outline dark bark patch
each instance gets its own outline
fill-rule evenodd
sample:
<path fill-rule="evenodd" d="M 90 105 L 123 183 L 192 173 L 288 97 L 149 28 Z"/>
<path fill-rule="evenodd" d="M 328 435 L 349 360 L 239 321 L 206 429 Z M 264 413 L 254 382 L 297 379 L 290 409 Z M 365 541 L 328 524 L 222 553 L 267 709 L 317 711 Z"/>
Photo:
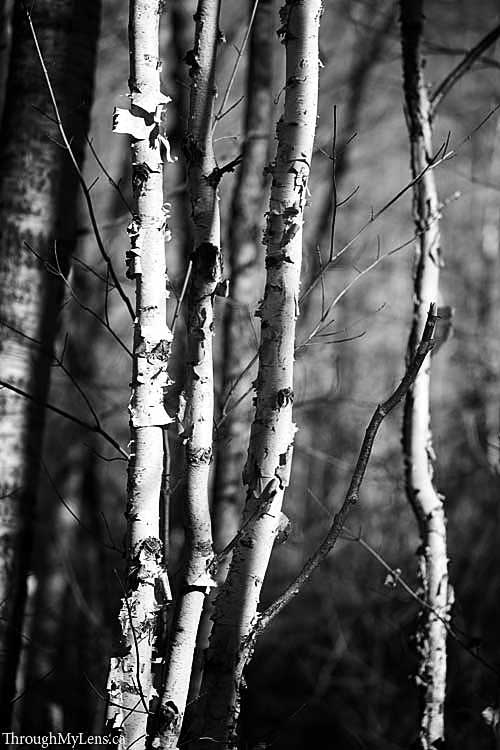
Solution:
<path fill-rule="evenodd" d="M 133 169 L 132 182 L 133 195 L 136 200 L 140 197 L 144 190 L 148 180 L 151 169 L 146 163 L 142 162 L 134 165 Z"/>
<path fill-rule="evenodd" d="M 289 388 L 285 388 L 278 391 L 276 395 L 275 404 L 275 409 L 280 409 L 292 403 L 293 405 L 294 395 L 293 389 Z"/>
<path fill-rule="evenodd" d="M 212 448 L 193 448 L 188 445 L 186 452 L 186 459 L 189 465 L 193 466 L 197 466 L 205 464 L 210 464 L 212 460 Z"/>
<path fill-rule="evenodd" d="M 267 269 L 272 268 L 277 268 L 281 266 L 284 262 L 293 263 L 292 259 L 285 253 L 274 253 L 267 255 L 265 261 L 265 265 Z"/>
<path fill-rule="evenodd" d="M 196 140 L 192 134 L 188 133 L 185 138 L 183 150 L 188 164 L 193 165 L 201 165 L 203 158 L 203 151 L 197 140 Z"/>
<path fill-rule="evenodd" d="M 198 53 L 193 49 L 187 51 L 184 60 L 189 68 L 189 75 L 193 80 L 200 75 L 201 70 Z"/>
<path fill-rule="evenodd" d="M 216 245 L 208 242 L 204 242 L 197 247 L 192 254 L 191 258 L 193 266 L 193 280 L 195 284 L 197 280 L 208 282 L 218 282 L 222 274 L 222 262 L 220 250 Z"/>

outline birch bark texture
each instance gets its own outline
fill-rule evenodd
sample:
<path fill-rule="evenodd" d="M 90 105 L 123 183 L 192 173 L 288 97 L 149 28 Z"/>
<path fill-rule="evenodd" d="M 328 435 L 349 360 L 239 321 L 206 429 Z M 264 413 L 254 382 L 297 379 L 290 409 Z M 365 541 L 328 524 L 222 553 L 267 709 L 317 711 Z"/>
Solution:
<path fill-rule="evenodd" d="M 166 214 L 163 191 L 163 157 L 168 151 L 164 130 L 166 105 L 169 100 L 160 90 L 159 26 L 163 0 L 131 0 L 129 20 L 130 70 L 130 110 L 115 109 L 113 131 L 131 134 L 132 182 L 134 201 L 134 216 L 128 228 L 131 249 L 127 252 L 127 275 L 136 282 L 136 315 L 134 327 L 132 389 L 129 407 L 131 448 L 128 472 L 127 501 L 127 566 L 124 593 L 120 614 L 121 642 L 111 662 L 108 684 L 108 731 L 119 736 L 119 747 L 147 747 L 148 719 L 158 708 L 152 661 L 156 656 L 154 650 L 158 612 L 165 599 L 164 572 L 162 564 L 163 551 L 159 524 L 163 469 L 163 431 L 170 420 L 164 406 L 165 391 L 168 385 L 167 366 L 172 336 L 166 322 L 167 281 L 165 260 Z"/>
<path fill-rule="evenodd" d="M 266 285 L 261 310 L 261 335 L 258 376 L 256 383 L 256 408 L 244 477 L 247 493 L 243 522 L 234 549 L 228 576 L 215 602 L 214 623 L 202 693 L 208 694 L 203 736 L 209 738 L 211 747 L 236 748 L 242 676 L 243 669 L 251 654 L 248 645 L 256 619 L 261 590 L 277 532 L 284 492 L 288 484 L 295 427 L 292 420 L 294 345 L 302 250 L 302 228 L 316 123 L 318 91 L 318 35 L 322 6 L 320 0 L 288 0 L 280 11 L 281 26 L 279 32 L 286 49 L 286 87 L 284 113 L 277 126 L 278 144 L 276 158 L 270 169 L 272 177 L 270 204 L 264 238 L 266 249 Z"/>
<path fill-rule="evenodd" d="M 58 126 L 51 117 L 52 104 L 33 41 L 24 4 L 16 0 L 13 11 L 11 47 L 0 142 L 0 321 L 5 323 L 1 331 L 0 356 L 0 379 L 29 394 L 30 400 L 3 388 L 0 392 L 0 602 L 0 728 L 8 727 L 21 639 L 26 577 L 29 568 L 33 517 L 43 431 L 44 403 L 47 397 L 52 351 L 63 287 L 63 276 L 68 272 L 75 232 L 78 178 L 68 154 L 59 144 Z M 75 158 L 81 165 L 85 138 L 88 129 L 100 11 L 99 0 L 41 0 L 33 6 L 31 16 L 66 128 L 71 133 Z M 45 266 L 49 263 L 59 268 L 61 274 L 50 274 Z M 25 336 L 42 343 L 39 348 Z"/>
<path fill-rule="evenodd" d="M 425 599 L 429 606 L 420 612 L 417 632 L 418 666 L 417 682 L 420 694 L 420 706 L 418 750 L 431 750 L 444 744 L 444 706 L 446 687 L 446 625 L 450 608 L 445 510 L 442 496 L 437 491 L 433 482 L 433 465 L 435 457 L 432 445 L 431 423 L 431 358 L 429 354 L 406 398 L 403 429 L 403 442 L 407 495 L 417 519 L 422 543 L 419 553 L 419 576 Z M 434 174 L 428 167 L 432 158 L 432 121 L 430 104 L 423 72 L 424 64 L 421 49 L 424 16 L 422 0 L 400 0 L 405 111 L 410 143 L 412 176 L 423 175 L 415 184 L 413 191 L 413 208 L 416 230 L 418 235 L 415 254 L 413 322 L 408 347 L 408 360 L 413 357 L 424 327 L 429 304 L 437 300 L 439 291 L 439 272 L 442 265 L 439 228 L 440 210 Z"/>
<path fill-rule="evenodd" d="M 162 712 L 159 730 L 160 747 L 169 749 L 177 747 L 187 700 L 198 629 L 206 597 L 213 584 L 209 569 L 213 556 L 211 520 L 209 504 L 209 475 L 213 452 L 213 424 L 214 408 L 213 359 L 214 297 L 222 277 L 218 187 L 219 175 L 213 151 L 212 138 L 213 106 L 216 93 L 215 80 L 215 65 L 219 35 L 220 0 L 200 0 L 195 15 L 195 31 L 194 48 L 187 55 L 191 80 L 189 115 L 185 149 L 188 168 L 188 181 L 194 232 L 194 249 L 191 255 L 191 275 L 187 298 L 187 359 L 185 381 L 185 408 L 182 425 L 185 448 L 186 473 L 185 508 L 186 560 L 181 590 L 170 635 L 166 669 L 166 678 L 162 693 Z"/>
<path fill-rule="evenodd" d="M 256 302 L 261 280 L 261 262 L 262 257 L 260 231 L 267 182 L 264 170 L 268 160 L 269 142 L 272 130 L 273 100 L 272 94 L 274 33 L 273 24 L 275 0 L 259 0 L 251 32 L 246 88 L 245 138 L 242 150 L 242 159 L 232 203 L 227 242 L 230 267 L 230 291 L 224 312 L 223 327 L 223 352 L 222 393 L 226 398 L 233 389 L 222 431 L 216 456 L 214 502 L 214 521 L 215 547 L 219 552 L 229 543 L 237 531 L 241 514 L 243 490 L 242 473 L 248 446 L 248 436 L 252 418 L 251 408 L 246 398 L 238 404 L 239 397 L 249 389 L 255 373 L 250 369 L 241 377 L 255 353 L 255 334 L 250 317 Z M 254 1 L 250 0 L 249 13 L 253 10 Z"/>
<path fill-rule="evenodd" d="M 247 450 L 252 414 L 251 404 L 245 394 L 250 391 L 256 368 L 248 366 L 255 358 L 256 335 L 251 318 L 263 279 L 262 266 L 261 227 L 267 180 L 264 171 L 268 158 L 270 136 L 272 132 L 273 98 L 272 94 L 274 33 L 273 24 L 274 0 L 260 0 L 256 8 L 250 35 L 249 56 L 246 83 L 246 108 L 241 163 L 231 205 L 227 241 L 230 270 L 229 296 L 224 303 L 222 324 L 223 352 L 221 366 L 223 404 L 222 411 L 223 424 L 216 431 L 216 439 L 212 518 L 215 550 L 220 553 L 237 534 L 244 501 L 242 472 Z M 196 715 L 200 717 L 200 687 L 212 624 L 214 590 L 206 602 L 199 627 L 188 702 L 196 701 Z M 215 578 L 220 583 L 226 578 L 230 557 L 228 553 L 219 563 Z M 249 23 L 254 12 L 255 0 L 248 2 Z"/>

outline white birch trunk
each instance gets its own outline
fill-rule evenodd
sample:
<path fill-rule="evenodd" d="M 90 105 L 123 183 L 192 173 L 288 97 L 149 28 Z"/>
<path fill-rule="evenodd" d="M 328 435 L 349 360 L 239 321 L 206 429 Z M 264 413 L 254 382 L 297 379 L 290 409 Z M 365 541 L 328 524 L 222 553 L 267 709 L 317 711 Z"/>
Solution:
<path fill-rule="evenodd" d="M 222 394 L 226 394 L 255 354 L 255 336 L 250 316 L 257 301 L 263 280 L 261 261 L 263 254 L 261 246 L 261 215 L 264 207 L 266 181 L 264 169 L 268 160 L 269 139 L 272 129 L 273 103 L 273 50 L 275 33 L 273 27 L 274 0 L 260 0 L 252 27 L 247 78 L 245 132 L 241 165 L 232 203 L 228 237 L 230 267 L 230 291 L 224 315 L 224 353 L 222 365 Z M 214 499 L 214 543 L 217 551 L 223 549 L 235 535 L 241 517 L 243 491 L 242 474 L 248 443 L 248 434 L 252 418 L 250 400 L 245 400 L 229 411 L 219 439 L 216 461 Z M 240 381 L 230 401 L 235 401 L 248 390 L 256 374 L 252 368 Z M 249 9 L 251 13 L 255 0 L 250 0 Z"/>
<path fill-rule="evenodd" d="M 264 205 L 266 181 L 264 169 L 268 159 L 269 139 L 272 129 L 273 97 L 272 93 L 274 32 L 273 23 L 274 0 L 261 0 L 257 8 L 251 32 L 246 94 L 245 138 L 242 149 L 242 161 L 232 202 L 227 241 L 229 247 L 230 273 L 230 292 L 225 304 L 223 324 L 222 389 L 223 397 L 227 394 L 255 354 L 255 334 L 250 316 L 259 296 L 259 290 L 263 279 L 261 259 L 263 255 L 260 238 L 262 209 Z M 242 377 L 229 402 L 230 409 L 223 427 L 217 434 L 212 511 L 215 549 L 219 553 L 236 535 L 241 517 L 244 496 L 242 473 L 248 442 L 252 416 L 251 399 L 246 399 L 233 407 L 233 403 L 250 388 L 256 369 L 255 365 Z M 189 702 L 198 698 L 212 623 L 213 596 L 206 601 L 199 630 L 189 696 Z M 226 577 L 230 559 L 228 554 L 218 566 L 216 578 L 220 584 Z M 253 12 L 254 0 L 250 0 L 249 13 Z M 199 700 L 195 712 L 199 716 Z"/>
<path fill-rule="evenodd" d="M 446 523 L 443 499 L 433 484 L 433 468 L 434 456 L 430 423 L 431 356 L 429 354 L 406 398 L 403 433 L 407 494 L 418 521 L 422 543 L 419 555 L 419 573 L 425 600 L 434 610 L 422 609 L 419 618 L 417 641 L 419 662 L 417 679 L 420 691 L 419 750 L 431 750 L 444 740 L 444 704 L 446 688 L 446 622 L 451 604 L 449 600 L 447 562 Z M 401 22 L 404 90 L 411 151 L 411 168 L 413 178 L 427 168 L 432 157 L 432 128 L 429 99 L 423 73 L 423 61 L 420 48 L 423 23 L 423 0 L 401 0 Z M 429 305 L 438 299 L 441 259 L 439 221 L 439 204 L 433 170 L 428 170 L 414 186 L 414 219 L 419 236 L 417 242 L 414 275 L 414 299 L 413 322 L 408 349 L 408 358 L 413 356 L 425 325 Z"/>
<path fill-rule="evenodd" d="M 108 731 L 119 734 L 121 747 L 145 748 L 148 731 L 148 716 L 157 710 L 157 696 L 153 683 L 154 640 L 163 578 L 159 512 L 163 470 L 163 430 L 170 420 L 164 408 L 164 392 L 168 383 L 167 366 L 171 335 L 166 323 L 166 281 L 165 248 L 166 221 L 163 192 L 163 167 L 160 140 L 163 136 L 164 109 L 168 99 L 160 91 L 159 22 L 163 4 L 161 0 L 131 0 L 129 24 L 131 111 L 115 110 L 114 131 L 131 133 L 131 140 L 135 213 L 128 230 L 131 246 L 128 256 L 128 276 L 136 279 L 136 317 L 134 329 L 134 353 L 130 407 L 131 455 L 128 475 L 127 522 L 127 571 L 120 617 L 122 644 L 112 660 L 108 684 Z"/>
<path fill-rule="evenodd" d="M 185 507 L 187 559 L 180 596 L 173 622 L 167 659 L 167 673 L 162 695 L 163 710 L 159 730 L 160 747 L 169 749 L 177 747 L 187 700 L 198 628 L 206 596 L 212 584 L 208 569 L 213 556 L 208 487 L 212 450 L 213 413 L 214 407 L 212 342 L 213 336 L 213 300 L 222 272 L 216 164 L 212 147 L 212 117 L 215 88 L 214 74 L 217 47 L 220 0 L 200 0 L 195 16 L 196 25 L 194 47 L 187 57 L 190 65 L 191 87 L 186 153 L 195 245 L 191 258 L 192 267 L 188 298 L 187 330 L 188 342 L 183 429 L 186 461 L 186 494 Z"/>
<path fill-rule="evenodd" d="M 276 534 L 285 489 L 288 483 L 295 427 L 292 421 L 294 345 L 302 250 L 302 226 L 316 123 L 318 88 L 318 38 L 321 0 L 289 0 L 281 10 L 281 35 L 286 48 L 286 78 L 285 111 L 277 126 L 278 144 L 276 159 L 271 168 L 272 176 L 271 196 L 265 235 L 267 272 L 265 294 L 260 315 L 262 320 L 256 407 L 244 480 L 248 488 L 242 533 L 235 547 L 227 580 L 216 600 L 213 630 L 202 692 L 208 695 L 203 735 L 210 738 L 210 747 L 236 748 L 242 671 L 250 655 L 248 644 L 256 618 L 260 594 Z"/>

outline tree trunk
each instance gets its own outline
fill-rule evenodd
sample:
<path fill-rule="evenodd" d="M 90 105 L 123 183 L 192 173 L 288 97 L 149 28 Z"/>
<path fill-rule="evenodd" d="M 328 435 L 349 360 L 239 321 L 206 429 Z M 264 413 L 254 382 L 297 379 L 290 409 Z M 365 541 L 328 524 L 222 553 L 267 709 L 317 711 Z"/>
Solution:
<path fill-rule="evenodd" d="M 228 577 L 215 602 L 214 625 L 207 662 L 206 677 L 202 690 L 208 697 L 203 735 L 210 738 L 210 746 L 230 748 L 236 747 L 242 670 L 249 657 L 248 640 L 255 622 L 261 589 L 277 531 L 282 503 L 289 476 L 295 427 L 292 421 L 294 344 L 302 249 L 302 227 L 316 122 L 318 87 L 318 37 L 321 1 L 288 0 L 281 12 L 282 26 L 280 30 L 286 49 L 286 80 L 285 111 L 277 126 L 278 146 L 275 163 L 271 166 L 272 180 L 270 204 L 265 235 L 267 271 L 265 293 L 260 315 L 262 320 L 256 407 L 244 480 L 248 487 L 242 530 L 234 549 Z"/>
<path fill-rule="evenodd" d="M 10 65 L 1 133 L 0 154 L 2 169 L 0 181 L 0 319 L 44 344 L 44 349 L 52 349 L 63 285 L 62 275 L 68 270 L 75 228 L 75 208 L 77 192 L 77 176 L 68 156 L 58 143 L 59 135 L 56 124 L 51 119 L 52 107 L 23 6 L 21 1 L 15 3 Z M 28 400 L 5 389 L 1 390 L 0 409 L 1 475 L 0 550 L 0 728 L 8 727 L 20 643 L 27 571 L 29 566 L 33 515 L 43 428 L 43 404 L 46 398 L 49 378 L 50 358 L 25 339 L 3 327 L 1 345 L 0 378 L 30 394 L 36 401 Z M 91 103 L 100 3 L 77 0 L 40 0 L 33 6 L 32 18 L 66 128 L 73 138 L 75 157 L 81 162 Z M 47 262 L 60 266 L 61 275 L 50 274 L 45 266 Z"/>
<path fill-rule="evenodd" d="M 268 160 L 269 140 L 272 130 L 273 98 L 272 94 L 274 31 L 273 26 L 274 0 L 261 0 L 257 8 L 251 34 L 246 96 L 245 138 L 242 151 L 242 161 L 232 203 L 228 240 L 230 267 L 230 292 L 225 309 L 223 328 L 222 395 L 224 399 L 255 353 L 256 347 L 255 334 L 251 319 L 262 282 L 261 217 L 264 202 L 266 181 L 264 170 Z M 230 409 L 218 438 L 219 444 L 216 460 L 214 499 L 214 543 L 217 550 L 223 549 L 236 533 L 240 519 L 243 490 L 242 473 L 248 445 L 248 433 L 251 422 L 251 410 L 247 399 L 237 405 L 238 398 L 250 388 L 255 373 L 251 369 L 239 381 L 228 404 Z M 251 0 L 250 11 L 255 3 Z"/>
<path fill-rule="evenodd" d="M 185 509 L 187 557 L 180 596 L 177 605 L 170 639 L 162 698 L 163 710 L 160 729 L 160 747 L 169 749 L 177 747 L 186 705 L 198 628 L 206 595 L 212 584 L 208 569 L 212 558 L 212 540 L 208 488 L 210 466 L 212 459 L 212 439 L 214 404 L 212 339 L 213 335 L 213 300 L 222 272 L 220 245 L 220 224 L 217 188 L 219 178 L 212 146 L 212 118 L 215 93 L 215 64 L 219 30 L 220 0 L 200 0 L 195 16 L 196 23 L 194 49 L 187 55 L 192 79 L 186 153 L 195 245 L 191 258 L 192 268 L 188 296 L 187 330 L 188 336 L 183 434 L 185 445 L 186 469 Z"/>
<path fill-rule="evenodd" d="M 162 0 L 131 0 L 129 22 L 131 110 L 115 110 L 114 131 L 130 133 L 133 171 L 132 181 L 135 206 L 134 217 L 127 230 L 132 245 L 128 255 L 128 276 L 136 279 L 136 311 L 130 416 L 131 454 L 129 465 L 127 495 L 127 569 L 120 619 L 122 642 L 112 660 L 108 685 L 109 706 L 107 728 L 120 736 L 120 747 L 145 747 L 148 731 L 148 715 L 156 710 L 152 663 L 158 611 L 164 599 L 162 562 L 163 548 L 159 525 L 163 470 L 163 431 L 170 420 L 164 408 L 165 391 L 168 384 L 167 365 L 171 335 L 166 323 L 165 211 L 164 207 L 162 150 L 161 141 L 164 137 L 164 108 L 169 99 L 160 92 L 159 29 Z"/>
<path fill-rule="evenodd" d="M 433 484 L 433 467 L 434 457 L 430 424 L 430 395 L 431 357 L 429 354 L 406 398 L 403 431 L 407 495 L 417 518 L 422 542 L 419 563 L 419 572 L 424 598 L 433 610 L 426 608 L 420 611 L 417 638 L 419 663 L 418 680 L 421 701 L 418 747 L 422 750 L 430 750 L 444 742 L 444 706 L 446 683 L 446 623 L 451 605 L 448 588 L 446 523 L 443 499 Z M 412 177 L 415 177 L 428 167 L 432 156 L 432 128 L 429 98 L 423 74 L 421 47 L 423 20 L 423 0 L 401 0 L 401 25 L 403 60 L 403 76 L 407 123 L 410 141 Z M 414 186 L 413 207 L 415 223 L 418 236 L 415 261 L 413 322 L 408 348 L 408 359 L 413 356 L 425 325 L 429 303 L 437 301 L 441 260 L 439 224 L 439 205 L 433 170 L 428 170 Z"/>
<path fill-rule="evenodd" d="M 242 473 L 251 423 L 251 408 L 248 397 L 238 403 L 238 399 L 249 391 L 255 375 L 255 367 L 245 370 L 255 354 L 256 344 L 252 316 L 258 298 L 262 275 L 261 256 L 261 219 L 265 196 L 266 179 L 263 171 L 268 159 L 269 141 L 272 130 L 273 99 L 272 95 L 274 30 L 272 25 L 275 0 L 261 0 L 256 11 L 251 32 L 246 94 L 245 138 L 242 149 L 242 161 L 232 202 L 228 234 L 230 269 L 230 292 L 225 304 L 223 317 L 222 398 L 226 398 L 237 381 L 222 428 L 216 435 L 215 468 L 212 512 L 215 550 L 220 553 L 237 533 L 243 504 L 243 490 Z M 212 623 L 213 596 L 207 599 L 199 628 L 188 703 L 196 702 L 193 713 L 200 717 L 199 693 Z M 230 558 L 228 554 L 219 564 L 216 577 L 219 584 L 226 578 Z M 249 7 L 250 18 L 255 2 L 250 0 Z"/>

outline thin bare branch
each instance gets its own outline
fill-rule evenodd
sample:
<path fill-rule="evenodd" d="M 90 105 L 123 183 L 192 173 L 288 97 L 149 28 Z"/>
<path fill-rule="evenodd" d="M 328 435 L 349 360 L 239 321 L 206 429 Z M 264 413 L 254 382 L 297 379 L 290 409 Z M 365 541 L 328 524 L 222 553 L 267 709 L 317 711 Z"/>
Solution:
<path fill-rule="evenodd" d="M 213 120 L 213 129 L 214 131 L 219 120 L 223 118 L 228 112 L 224 111 L 234 82 L 238 68 L 247 45 L 255 16 L 259 0 L 255 0 L 245 34 L 241 47 L 237 51 L 237 55 L 229 81 L 225 91 L 221 105 Z M 237 105 L 232 105 L 231 110 Z"/>
<path fill-rule="evenodd" d="M 32 401 L 78 425 L 89 431 L 100 435 L 109 443 L 128 461 L 129 455 L 113 437 L 99 424 L 91 424 L 73 414 L 50 403 L 41 401 L 34 396 L 12 384 L 0 380 L 0 386 L 5 388 Z"/>
<path fill-rule="evenodd" d="M 416 377 L 427 355 L 431 351 L 433 344 L 433 337 L 437 320 L 437 309 L 435 303 L 430 307 L 425 329 L 415 355 L 407 367 L 401 382 L 388 399 L 378 405 L 367 428 L 352 475 L 350 484 L 341 507 L 335 515 L 330 529 L 322 543 L 309 559 L 295 579 L 287 588 L 260 616 L 252 635 L 253 639 L 264 630 L 279 612 L 301 591 L 302 587 L 334 547 L 343 529 L 346 519 L 352 508 L 359 501 L 359 495 L 378 430 L 386 416 L 403 400 Z"/>
<path fill-rule="evenodd" d="M 470 70 L 473 65 L 483 54 L 500 36 L 500 24 L 495 27 L 487 34 L 472 48 L 467 52 L 460 62 L 456 65 L 436 88 L 430 99 L 431 111 L 431 117 L 433 116 L 445 97 L 462 77 Z"/>
<path fill-rule="evenodd" d="M 30 29 L 52 104 L 56 121 L 59 129 L 60 134 L 76 173 L 87 205 L 89 216 L 99 250 L 110 271 L 115 287 L 126 306 L 133 321 L 135 318 L 135 313 L 131 303 L 122 286 L 120 281 L 117 276 L 110 257 L 103 243 L 100 233 L 89 189 L 87 185 L 74 153 L 69 139 L 66 133 L 48 71 L 39 44 L 37 35 L 32 20 L 30 11 L 26 7 L 26 13 Z"/>

